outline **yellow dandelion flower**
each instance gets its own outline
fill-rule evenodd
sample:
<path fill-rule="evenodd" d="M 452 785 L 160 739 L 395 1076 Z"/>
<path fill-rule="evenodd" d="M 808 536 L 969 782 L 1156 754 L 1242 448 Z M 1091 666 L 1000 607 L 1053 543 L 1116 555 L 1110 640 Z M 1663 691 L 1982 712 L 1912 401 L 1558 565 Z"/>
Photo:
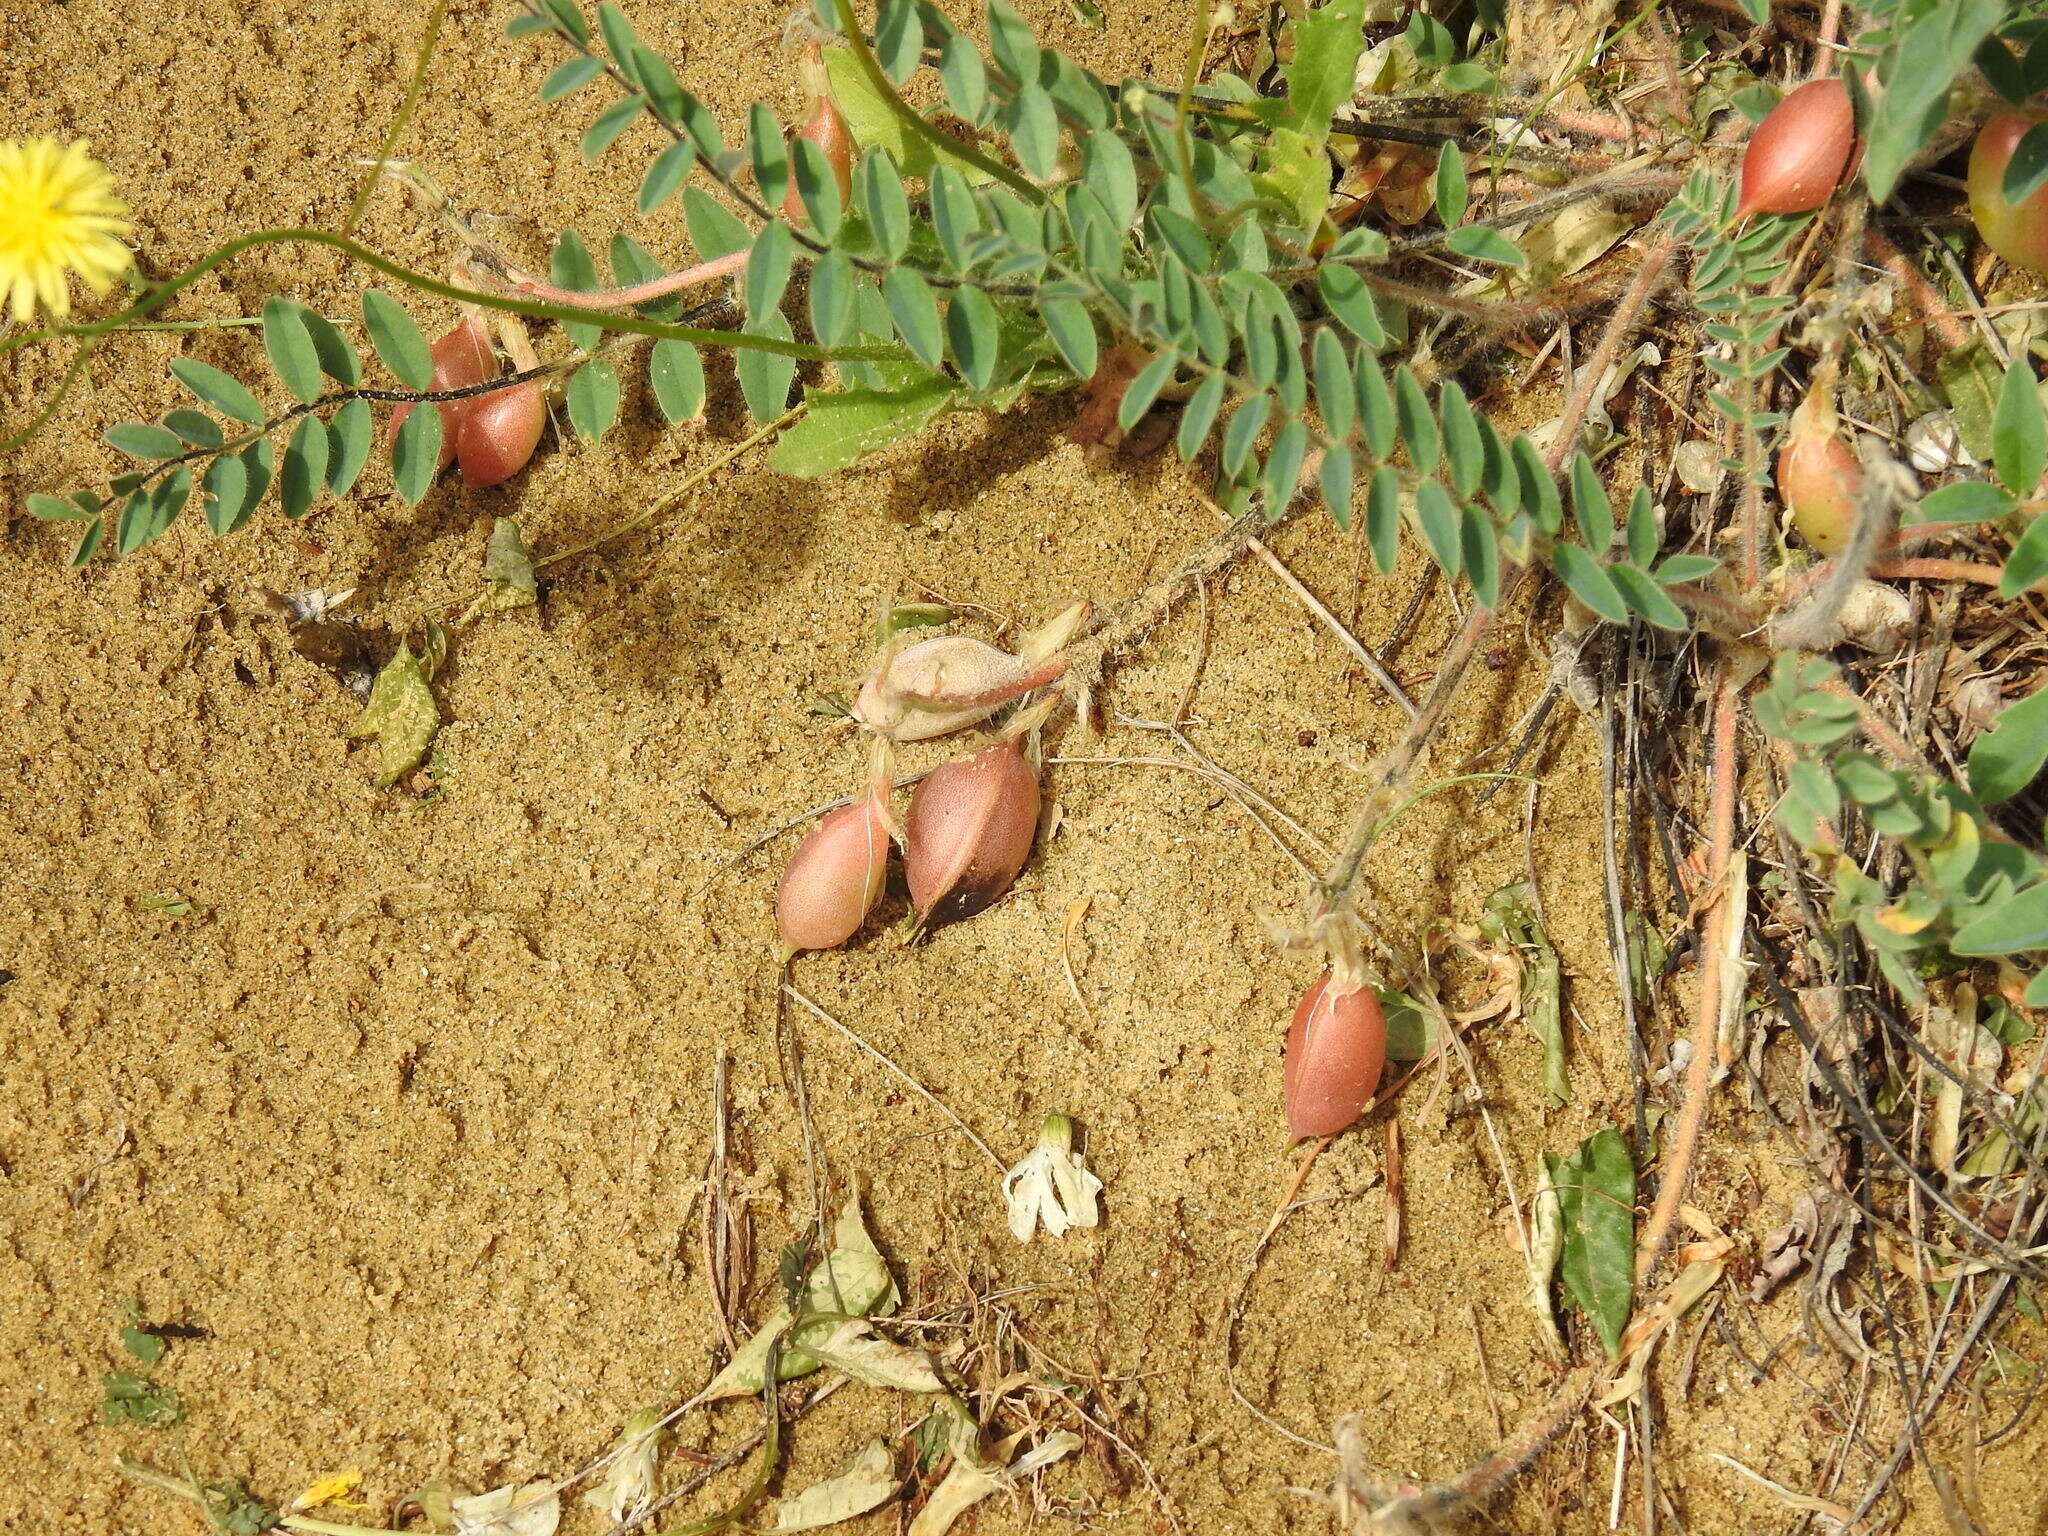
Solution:
<path fill-rule="evenodd" d="M 70 314 L 69 274 L 76 273 L 95 294 L 104 294 L 133 261 L 121 238 L 131 231 L 125 204 L 113 194 L 114 178 L 88 154 L 85 140 L 63 145 L 48 137 L 21 141 L 0 141 L 0 306 L 10 306 L 15 320 L 28 324 L 38 304 L 51 316 L 61 319 Z"/>

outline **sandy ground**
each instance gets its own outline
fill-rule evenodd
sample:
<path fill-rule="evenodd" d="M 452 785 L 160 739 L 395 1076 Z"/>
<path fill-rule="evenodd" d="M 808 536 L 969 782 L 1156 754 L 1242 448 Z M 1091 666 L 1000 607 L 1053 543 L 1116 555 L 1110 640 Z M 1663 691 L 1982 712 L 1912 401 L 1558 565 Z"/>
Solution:
<path fill-rule="evenodd" d="M 270 507 L 226 543 L 187 523 L 142 556 L 67 575 L 54 533 L 9 510 L 0 580 L 0 1312 L 0 1529 L 166 1533 L 197 1520 L 114 1475 L 116 1451 L 170 1464 L 166 1437 L 101 1426 L 96 1406 L 123 1307 L 198 1331 L 163 1366 L 185 1403 L 192 1464 L 283 1498 L 322 1473 L 358 1468 L 378 1501 L 442 1475 L 470 1488 L 565 1471 L 608 1443 L 628 1411 L 686 1396 L 718 1348 L 692 1209 L 711 1136 L 713 1063 L 729 1055 L 736 1155 L 763 1178 L 755 1307 L 772 1288 L 773 1254 L 811 1215 L 801 1133 L 776 1062 L 770 891 L 786 842 L 725 867 L 748 839 L 855 782 L 855 747 L 807 706 L 858 677 L 877 593 L 910 582 L 1029 621 L 1078 596 L 1113 605 L 1212 531 L 1192 486 L 1170 462 L 1098 468 L 1059 436 L 1071 407 L 1046 401 L 1000 423 L 961 421 L 827 484 L 795 483 L 743 462 L 634 535 L 557 568 L 545 605 L 464 632 L 445 680 L 444 790 L 433 803 L 374 789 L 348 695 L 292 649 L 259 591 L 357 587 L 355 613 L 388 626 L 473 587 L 489 515 L 516 512 L 539 554 L 579 543 L 639 509 L 745 434 L 726 373 L 705 426 L 665 432 L 640 389 L 603 447 L 555 446 L 502 491 L 445 486 L 407 510 L 375 466 L 349 502 L 291 526 Z M 1165 1490 L 1102 1448 L 1046 1478 L 1055 1505 L 1090 1528 L 1321 1532 L 1327 1458 L 1260 1425 L 1225 1390 L 1219 1318 L 1290 1169 L 1278 1114 L 1280 1032 L 1313 964 L 1275 951 L 1262 918 L 1294 907 L 1299 873 L 1232 801 L 1184 770 L 1071 763 L 1050 770 L 1059 829 L 1010 900 L 918 949 L 889 932 L 796 966 L 797 985 L 931 1089 L 1009 1159 L 1050 1107 L 1076 1114 L 1109 1192 L 1101 1231 L 1020 1248 L 1004 1231 L 994 1169 L 941 1118 L 830 1029 L 798 1019 L 828 1177 L 866 1180 L 870 1218 L 913 1306 L 936 1312 L 1000 1292 L 1020 1334 L 1080 1380 Z M 135 205 L 146 269 L 169 273 L 232 233 L 267 224 L 334 225 L 402 90 L 422 11 L 394 1 L 131 6 L 11 0 L 0 72 L 0 134 L 88 135 Z M 1444 1476 L 1481 1457 L 1552 1388 L 1505 1231 L 1508 1194 L 1484 1121 L 1435 1093 L 1405 1109 L 1406 1251 L 1385 1273 L 1380 1137 L 1351 1136 L 1327 1154 L 1250 1294 L 1238 1382 L 1279 1425 L 1317 1441 L 1348 1411 L 1390 1475 Z M 1630 1078 L 1600 934 L 1594 741 L 1560 715 L 1532 832 L 1518 796 L 1425 804 L 1388 837 L 1371 870 L 1371 912 L 1395 932 L 1470 917 L 1490 891 L 1532 869 L 1573 978 L 1575 1105 L 1544 1109 L 1534 1043 L 1517 1027 L 1482 1037 L 1489 1106 L 1521 1190 L 1537 1156 L 1627 1117 Z M 1118 675 L 1108 706 L 1138 720 L 1169 716 L 1201 660 L 1187 731 L 1203 751 L 1332 841 L 1400 716 L 1262 567 L 1245 565 L 1174 619 Z M 593 108 L 537 103 L 545 44 L 501 39 L 497 10 L 460 2 L 406 148 L 469 206 L 518 214 L 502 238 L 528 252 L 569 224 L 600 245 L 630 206 L 647 139 L 585 167 L 569 138 Z M 1820 1485 L 1855 1374 L 1818 1355 L 1762 1384 L 1710 1338 L 1686 1401 L 1667 1392 L 1660 1472 L 1689 1530 L 1792 1529 L 1792 1513 L 1700 1456 L 1720 1449 L 1799 1490 Z M 132 337 L 107 348 L 53 430 L 0 467 L 0 505 L 109 471 L 102 426 L 169 406 L 174 348 L 247 369 L 255 342 L 233 331 Z M 728 123 L 754 94 L 796 109 L 777 5 L 721 1 L 635 13 Z M 194 287 L 178 317 L 252 315 L 273 291 L 346 315 L 360 282 L 325 252 L 267 250 Z M 1612 1432 L 1575 1432 L 1497 1513 L 1505 1531 L 1604 1527 Z M 1112 0 L 1106 34 L 1051 3 L 1024 7 L 1046 34 L 1107 75 L 1171 71 L 1186 13 Z M 1721 1127 L 1699 1201 L 1733 1226 L 1768 1231 L 1799 1178 L 1762 1125 Z M 1320 520 L 1280 537 L 1283 557 L 1370 641 L 1388 635 L 1413 579 L 1358 587 L 1356 549 Z M 1502 737 L 1542 683 L 1542 668 L 1512 629 L 1447 734 L 1443 762 Z M 910 1419 L 900 1401 L 854 1391 L 798 1431 L 787 1487 Z M 378 198 L 366 238 L 415 267 L 446 264 L 443 240 L 394 194 Z M 1055 738 L 1065 756 L 1173 756 L 1156 733 Z M 50 353 L 8 359 L 6 426 L 57 376 Z M 1437 599 L 1399 663 L 1417 680 L 1455 618 Z M 753 1422 L 745 1406 L 685 1429 L 683 1446 L 728 1444 Z M 1063 974 L 1062 924 L 1089 900 L 1075 951 L 1083 1010 Z M 680 263 L 679 220 L 623 224 Z M 1020 1529 L 1030 1504 L 996 1502 L 973 1528 Z M 2030 1494 L 2017 1495 L 2004 1531 L 2042 1528 Z M 1773 1341 L 1799 1325 L 1783 1304 L 1758 1319 Z"/>

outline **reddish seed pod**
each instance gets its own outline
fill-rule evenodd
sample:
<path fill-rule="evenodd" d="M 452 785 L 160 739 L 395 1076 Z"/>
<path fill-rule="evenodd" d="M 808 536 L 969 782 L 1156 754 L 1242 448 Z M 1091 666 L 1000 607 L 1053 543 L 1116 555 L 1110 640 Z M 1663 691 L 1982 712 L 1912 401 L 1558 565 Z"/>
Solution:
<path fill-rule="evenodd" d="M 928 926 L 963 919 L 983 910 L 1007 891 L 1028 859 L 1041 807 L 1038 776 L 1026 758 L 1021 737 L 1013 737 L 974 755 L 943 763 L 926 775 L 913 793 L 906 823 L 905 866 L 913 902 L 922 922 Z"/>
<path fill-rule="evenodd" d="M 785 869 L 777 896 L 777 922 L 782 941 L 792 951 L 832 949 L 844 944 L 858 932 L 883 891 L 890 845 L 884 791 L 877 790 L 862 800 L 829 813 L 798 846 Z"/>
<path fill-rule="evenodd" d="M 1775 470 L 1780 496 L 1803 540 L 1823 556 L 1833 556 L 1847 547 L 1855 528 L 1864 477 L 1857 454 L 1838 432 L 1831 381 L 1817 381 L 1814 388 L 1793 413 Z"/>
<path fill-rule="evenodd" d="M 485 382 L 497 373 L 497 362 L 482 320 L 471 314 L 430 345 L 434 369 L 430 387 L 433 392 L 461 389 Z M 443 427 L 439 466 L 443 471 L 455 459 L 462 423 L 472 406 L 469 399 L 438 404 Z M 394 409 L 386 436 L 387 448 L 401 426 L 415 406 L 403 403 Z"/>
<path fill-rule="evenodd" d="M 460 471 L 466 483 L 479 488 L 500 484 L 522 469 L 532 456 L 546 421 L 546 408 L 540 387 L 530 382 L 475 397 L 459 424 L 456 447 Z"/>
<path fill-rule="evenodd" d="M 2041 187 L 2016 206 L 2003 195 L 2003 178 L 2018 141 L 2043 118 L 2008 112 L 1995 115 L 1986 122 L 1974 142 L 1967 171 L 1967 189 L 1971 216 L 1980 235 L 1994 252 L 2012 265 L 2039 272 L 2048 270 L 2048 186 Z"/>
<path fill-rule="evenodd" d="M 836 182 L 842 207 L 850 201 L 852 184 L 852 140 L 845 121 L 829 97 L 820 96 L 810 120 L 796 137 L 814 143 L 823 154 Z M 783 212 L 791 223 L 800 225 L 807 221 L 807 214 L 793 172 L 783 202 Z"/>
<path fill-rule="evenodd" d="M 1787 94 L 1756 128 L 1745 151 L 1741 171 L 1737 218 L 1756 213 L 1789 214 L 1818 210 L 1853 167 L 1857 148 L 1853 110 L 1846 87 L 1838 77 L 1809 81 Z"/>
<path fill-rule="evenodd" d="M 1284 1102 L 1290 1130 L 1296 1139 L 1334 1135 L 1356 1121 L 1378 1085 L 1385 1063 L 1386 1033 L 1383 1011 L 1372 988 L 1362 985 L 1351 991 L 1338 991 L 1328 974 L 1312 985 L 1295 1009 L 1286 1042 L 1284 1069 Z"/>

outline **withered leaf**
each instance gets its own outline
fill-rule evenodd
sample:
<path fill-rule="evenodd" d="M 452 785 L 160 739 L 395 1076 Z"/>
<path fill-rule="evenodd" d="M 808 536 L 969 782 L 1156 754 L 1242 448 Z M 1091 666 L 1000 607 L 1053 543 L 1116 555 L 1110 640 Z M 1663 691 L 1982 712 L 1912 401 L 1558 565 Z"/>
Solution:
<path fill-rule="evenodd" d="M 440 726 L 440 715 L 420 658 L 402 641 L 398 651 L 376 676 L 367 705 L 348 733 L 351 738 L 375 737 L 379 744 L 379 774 L 375 781 L 377 788 L 387 788 L 422 763 Z"/>

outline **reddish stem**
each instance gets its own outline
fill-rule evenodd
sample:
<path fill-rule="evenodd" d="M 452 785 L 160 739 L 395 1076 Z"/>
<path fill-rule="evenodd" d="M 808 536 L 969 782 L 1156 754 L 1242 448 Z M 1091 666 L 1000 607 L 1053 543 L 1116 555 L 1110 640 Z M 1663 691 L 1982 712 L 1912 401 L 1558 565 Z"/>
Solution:
<path fill-rule="evenodd" d="M 709 262 L 625 288 L 587 292 L 567 290 L 522 273 L 513 273 L 512 292 L 551 303 L 593 310 L 630 307 L 664 297 L 688 287 L 729 275 L 745 267 L 750 251 L 743 250 Z"/>
<path fill-rule="evenodd" d="M 2004 575 L 1998 567 L 1982 563 L 1932 557 L 1875 559 L 1867 569 L 1872 577 L 1905 580 L 1915 579 L 1970 582 L 1995 588 L 2000 585 Z"/>

